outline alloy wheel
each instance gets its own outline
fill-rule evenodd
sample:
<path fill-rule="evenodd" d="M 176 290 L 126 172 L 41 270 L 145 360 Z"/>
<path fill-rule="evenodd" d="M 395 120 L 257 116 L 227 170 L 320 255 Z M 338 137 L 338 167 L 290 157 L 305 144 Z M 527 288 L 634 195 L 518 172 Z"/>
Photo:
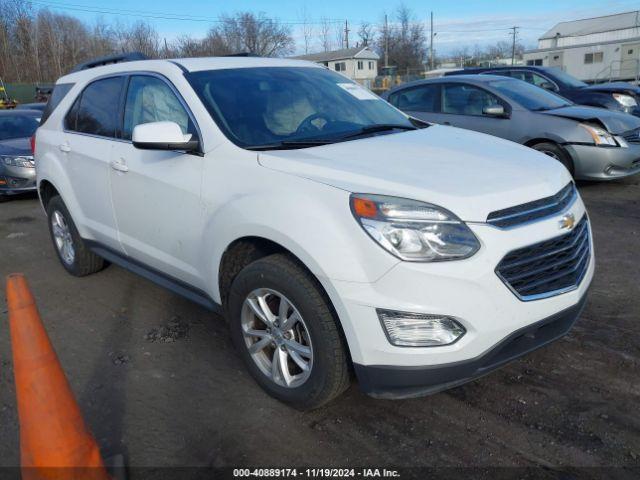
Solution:
<path fill-rule="evenodd" d="M 261 288 L 251 292 L 244 301 L 241 314 L 241 327 L 246 346 L 252 359 L 264 375 L 278 385 L 287 388 L 295 388 L 307 382 L 313 367 L 313 349 L 308 328 L 294 304 L 282 294 L 272 289 Z"/>
<path fill-rule="evenodd" d="M 53 213 L 51 220 L 52 229 L 55 245 L 63 261 L 67 265 L 73 265 L 75 258 L 75 250 L 73 244 L 73 240 L 70 229 L 62 213 L 56 210 Z"/>

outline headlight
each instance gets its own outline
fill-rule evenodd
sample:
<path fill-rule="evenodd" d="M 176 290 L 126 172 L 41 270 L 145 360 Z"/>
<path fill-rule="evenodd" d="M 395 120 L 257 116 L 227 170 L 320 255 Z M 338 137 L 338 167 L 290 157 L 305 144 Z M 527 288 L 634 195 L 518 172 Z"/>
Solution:
<path fill-rule="evenodd" d="M 376 195 L 353 194 L 350 201 L 353 214 L 367 233 L 379 244 L 388 251 L 402 260 L 418 262 L 427 262 L 462 259 L 470 257 L 478 251 L 480 244 L 469 228 L 451 212 L 431 204 L 396 197 Z"/>
<path fill-rule="evenodd" d="M 580 126 L 588 131 L 596 145 L 613 146 L 618 146 L 618 145 L 613 136 L 609 132 L 602 128 L 596 126 L 584 124 L 579 124 Z"/>
<path fill-rule="evenodd" d="M 35 168 L 35 164 L 32 156 L 1 156 L 2 160 L 4 164 L 8 166 L 28 168 Z"/>
<path fill-rule="evenodd" d="M 615 100 L 622 106 L 626 109 L 631 109 L 637 106 L 638 104 L 635 98 L 631 95 L 616 93 L 611 94 Z"/>

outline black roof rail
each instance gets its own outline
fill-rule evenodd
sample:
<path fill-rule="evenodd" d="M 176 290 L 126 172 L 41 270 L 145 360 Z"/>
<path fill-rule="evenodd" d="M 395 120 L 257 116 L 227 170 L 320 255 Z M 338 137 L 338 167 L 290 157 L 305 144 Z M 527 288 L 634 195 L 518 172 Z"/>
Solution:
<path fill-rule="evenodd" d="M 105 56 L 93 59 L 77 65 L 71 70 L 71 73 L 111 64 L 142 60 L 147 60 L 150 58 L 140 52 L 128 52 L 130 53 L 125 53 Z"/>
<path fill-rule="evenodd" d="M 223 55 L 220 56 L 224 57 L 258 57 L 260 56 L 256 54 L 251 52 L 238 52 L 236 53 L 229 54 Z"/>

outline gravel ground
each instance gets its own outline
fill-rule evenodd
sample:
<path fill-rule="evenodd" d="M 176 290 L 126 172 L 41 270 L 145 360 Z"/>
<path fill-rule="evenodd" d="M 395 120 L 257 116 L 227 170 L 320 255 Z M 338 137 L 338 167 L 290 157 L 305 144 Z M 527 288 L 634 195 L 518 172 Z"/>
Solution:
<path fill-rule="evenodd" d="M 605 472 L 608 478 L 636 478 L 640 473 L 640 210 L 640 178 L 611 183 L 578 185 L 590 211 L 595 237 L 597 272 L 585 311 L 569 336 L 480 380 L 431 397 L 401 401 L 376 400 L 361 394 L 356 385 L 331 405 L 309 413 L 297 412 L 268 397 L 249 377 L 233 349 L 224 322 L 203 309 L 114 265 L 100 273 L 80 280 L 67 275 L 57 261 L 49 239 L 44 215 L 34 197 L 22 198 L 0 204 L 0 275 L 23 271 L 28 277 L 46 326 L 86 418 L 106 457 L 122 452 L 131 466 L 220 466 L 347 465 L 459 467 L 547 467 L 535 472 L 549 478 L 576 471 L 580 477 L 600 477 L 604 471 L 589 467 L 629 467 Z M 17 421 L 5 305 L 0 306 L 0 466 L 19 465 Z"/>

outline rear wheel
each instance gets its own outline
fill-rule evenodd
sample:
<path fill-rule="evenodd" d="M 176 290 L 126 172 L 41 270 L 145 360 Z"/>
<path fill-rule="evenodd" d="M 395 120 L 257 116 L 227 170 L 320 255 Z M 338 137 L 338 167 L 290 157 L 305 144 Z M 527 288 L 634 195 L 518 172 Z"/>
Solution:
<path fill-rule="evenodd" d="M 553 158 L 563 164 L 567 169 L 572 176 L 574 175 L 574 170 L 573 163 L 570 157 L 566 151 L 560 146 L 554 143 L 550 142 L 544 142 L 532 146 L 532 148 Z"/>
<path fill-rule="evenodd" d="M 316 408 L 333 399 L 346 389 L 350 382 L 346 348 L 327 298 L 315 279 L 291 258 L 284 254 L 274 254 L 256 261 L 243 269 L 233 281 L 229 296 L 228 309 L 233 341 L 251 374 L 267 393 L 280 400 L 302 410 Z"/>
<path fill-rule="evenodd" d="M 91 252 L 80 236 L 74 223 L 65 205 L 60 196 L 54 196 L 49 202 L 46 209 L 49 221 L 49 230 L 53 244 L 59 259 L 65 269 L 74 276 L 85 276 L 99 271 L 104 268 L 106 262 L 100 257 Z"/>

